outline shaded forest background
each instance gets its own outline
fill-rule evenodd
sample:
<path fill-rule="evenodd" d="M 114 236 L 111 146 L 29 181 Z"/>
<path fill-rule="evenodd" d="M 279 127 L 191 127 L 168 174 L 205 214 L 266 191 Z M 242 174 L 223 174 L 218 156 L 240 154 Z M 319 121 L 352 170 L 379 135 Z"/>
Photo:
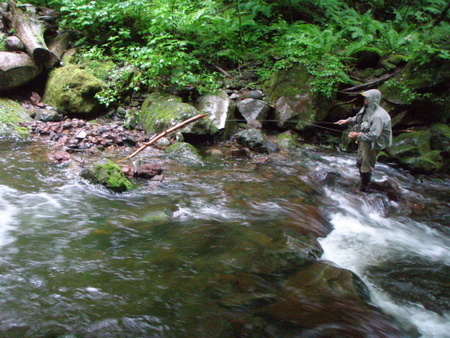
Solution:
<path fill-rule="evenodd" d="M 401 56 L 402 60 L 419 68 L 433 60 L 437 62 L 447 62 L 450 58 L 449 46 L 450 26 L 448 16 L 450 2 L 442 0 L 384 0 L 364 1 L 342 0 L 261 0 L 255 1 L 233 0 L 137 0 L 129 1 L 107 0 L 32 0 L 30 4 L 51 8 L 59 12 L 58 24 L 60 30 L 69 30 L 76 33 L 76 45 L 81 48 L 77 54 L 78 60 L 110 60 L 120 64 L 134 66 L 138 71 L 126 85 L 129 94 L 160 87 L 181 88 L 194 85 L 200 92 L 208 92 L 224 85 L 224 74 L 232 75 L 252 71 L 255 83 L 268 79 L 273 72 L 282 69 L 287 69 L 296 63 L 302 64 L 315 79 L 312 84 L 312 91 L 329 98 L 342 88 L 358 84 L 358 78 L 352 75 L 358 55 L 366 53 L 384 58 L 391 56 Z M 109 105 L 118 102 L 125 91 L 110 88 L 99 95 L 104 104 Z M 411 91 L 407 83 L 402 82 L 400 90 L 413 101 L 420 93 Z"/>

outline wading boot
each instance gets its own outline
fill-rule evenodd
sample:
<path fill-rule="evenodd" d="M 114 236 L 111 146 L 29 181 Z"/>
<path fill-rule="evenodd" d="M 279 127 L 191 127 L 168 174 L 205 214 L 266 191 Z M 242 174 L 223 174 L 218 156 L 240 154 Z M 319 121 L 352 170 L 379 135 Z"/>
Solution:
<path fill-rule="evenodd" d="M 361 172 L 360 174 L 361 180 L 360 191 L 369 193 L 372 192 L 369 188 L 370 183 L 372 174 L 371 172 Z"/>

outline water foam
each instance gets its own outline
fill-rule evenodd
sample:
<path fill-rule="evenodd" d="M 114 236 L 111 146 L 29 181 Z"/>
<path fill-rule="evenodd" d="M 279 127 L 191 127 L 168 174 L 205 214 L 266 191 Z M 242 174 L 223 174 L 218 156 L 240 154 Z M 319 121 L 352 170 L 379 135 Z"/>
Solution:
<path fill-rule="evenodd" d="M 16 191 L 6 186 L 0 185 L 0 248 L 14 241 L 14 239 L 11 235 L 10 232 L 15 229 L 16 220 L 15 216 L 18 212 L 18 208 L 11 203 L 7 200 L 7 196 L 15 192 Z"/>
<path fill-rule="evenodd" d="M 327 191 L 328 196 L 337 202 L 339 211 L 330 216 L 334 229 L 327 237 L 320 240 L 324 253 L 322 258 L 334 262 L 340 266 L 356 273 L 364 280 L 371 290 L 374 302 L 401 321 L 411 323 L 416 326 L 423 337 L 442 338 L 447 337 L 450 330 L 450 312 L 440 315 L 425 309 L 419 304 L 398 304 L 386 294 L 364 277 L 367 267 L 376 266 L 385 261 L 396 257 L 419 256 L 430 261 L 450 264 L 450 240 L 435 230 L 421 223 L 408 219 L 400 221 L 384 217 L 367 203 L 363 201 L 359 204 L 355 203 L 352 196 L 346 196 L 345 194 Z"/>

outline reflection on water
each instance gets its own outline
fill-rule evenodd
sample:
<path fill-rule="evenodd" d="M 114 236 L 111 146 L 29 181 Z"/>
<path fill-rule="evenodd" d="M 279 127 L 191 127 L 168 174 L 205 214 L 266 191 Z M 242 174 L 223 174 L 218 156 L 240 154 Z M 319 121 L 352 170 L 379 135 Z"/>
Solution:
<path fill-rule="evenodd" d="M 297 271 L 322 251 L 307 234 L 327 234 L 329 225 L 315 206 L 320 206 L 324 214 L 330 213 L 330 220 L 335 229 L 322 243 L 325 258 L 357 273 L 369 285 L 374 298 L 387 312 L 399 314 L 399 319 L 409 331 L 409 322 L 419 327 L 424 336 L 431 332 L 442 332 L 449 327 L 443 322 L 449 312 L 418 311 L 419 305 L 396 304 L 383 289 L 374 272 L 369 276 L 369 268 L 410 253 L 448 265 L 450 245 L 438 230 L 410 220 L 406 222 L 384 218 L 371 204 L 351 202 L 355 198 L 339 191 L 314 187 L 307 177 L 309 171 L 322 167 L 332 170 L 336 168 L 349 177 L 355 173 L 346 164 L 353 159 L 328 157 L 318 163 L 298 153 L 287 159 L 278 158 L 268 165 L 254 165 L 244 162 L 212 161 L 197 169 L 174 164 L 166 170 L 167 182 L 157 187 L 143 186 L 136 191 L 120 195 L 81 181 L 71 170 L 47 163 L 44 147 L 13 144 L 13 150 L 7 145 L 0 150 L 0 275 L 0 336 L 50 337 L 71 334 L 87 337 L 232 337 L 242 335 L 292 337 L 303 331 L 270 319 L 261 313 L 277 316 L 276 305 L 285 310 L 291 295 L 287 296 Z M 308 328 L 308 337 L 318 337 L 328 330 L 343 333 L 360 329 L 345 326 L 345 318 L 333 326 L 328 324 L 319 329 Z M 371 331 L 381 317 L 368 312 L 374 319 Z M 432 331 L 426 327 L 431 322 L 438 326 Z M 322 323 L 317 318 L 311 317 L 310 322 Z M 340 305 L 334 302 L 337 314 Z"/>

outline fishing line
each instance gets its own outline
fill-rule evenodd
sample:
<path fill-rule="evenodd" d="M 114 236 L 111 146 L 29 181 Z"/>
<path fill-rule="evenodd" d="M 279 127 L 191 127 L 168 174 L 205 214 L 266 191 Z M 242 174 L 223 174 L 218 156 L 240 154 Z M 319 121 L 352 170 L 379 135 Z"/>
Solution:
<path fill-rule="evenodd" d="M 336 132 L 343 133 L 344 131 L 342 130 L 330 128 L 318 125 L 317 123 L 324 124 L 331 124 L 335 125 L 337 123 L 333 122 L 303 122 L 304 124 L 313 126 L 319 128 Z M 228 119 L 225 121 L 230 122 L 247 122 L 247 120 L 243 119 Z M 269 120 L 263 119 L 265 120 L 257 120 L 255 121 L 264 122 L 281 122 L 278 120 Z"/>

